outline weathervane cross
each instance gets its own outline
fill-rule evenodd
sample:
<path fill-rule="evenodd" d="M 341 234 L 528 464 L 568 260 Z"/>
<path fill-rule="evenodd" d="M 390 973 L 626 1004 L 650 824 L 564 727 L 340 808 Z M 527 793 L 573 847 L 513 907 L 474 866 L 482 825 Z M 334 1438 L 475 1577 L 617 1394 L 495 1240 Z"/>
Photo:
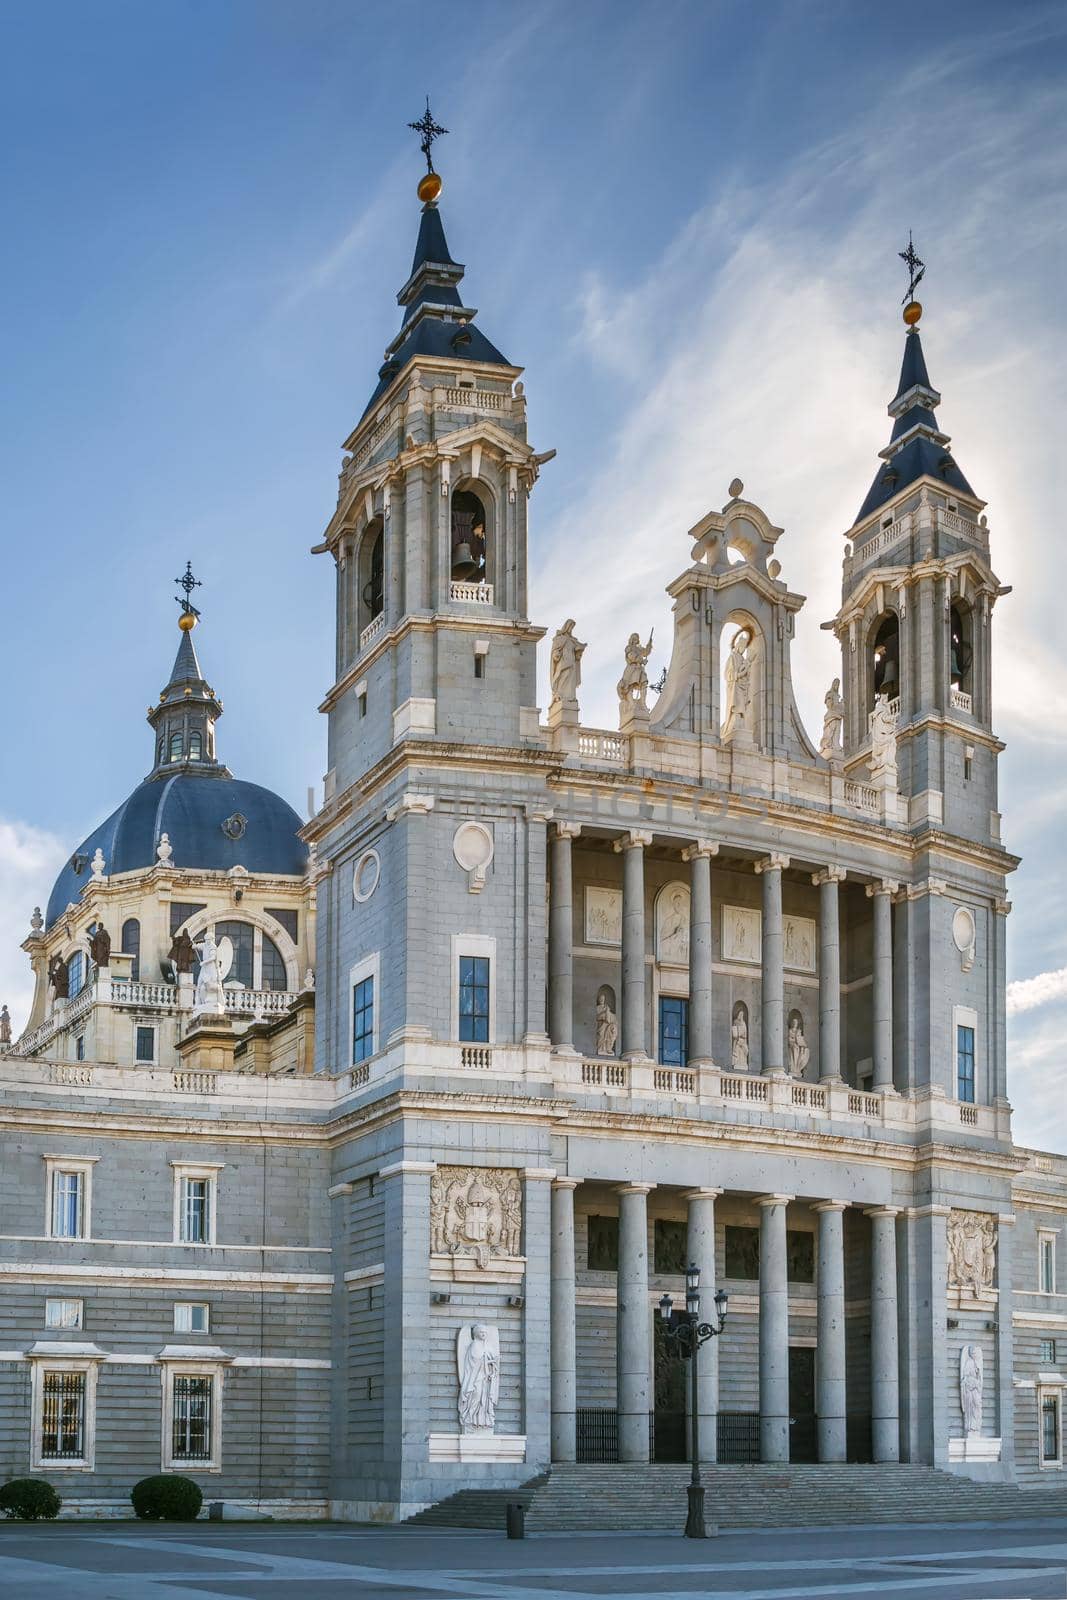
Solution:
<path fill-rule="evenodd" d="M 909 272 L 909 283 L 908 290 L 901 303 L 914 302 L 914 293 L 918 284 L 925 274 L 925 265 L 914 250 L 911 233 L 909 229 L 909 241 L 907 250 L 898 253 L 900 258 L 905 262 Z"/>
<path fill-rule="evenodd" d="M 408 124 L 409 128 L 421 135 L 420 148 L 426 157 L 428 173 L 435 173 L 431 152 L 433 142 L 441 136 L 447 134 L 448 130 L 436 122 L 432 115 L 427 96 L 426 111 L 421 118 Z"/>
<path fill-rule="evenodd" d="M 184 591 L 184 597 L 174 596 L 184 613 L 199 616 L 199 612 L 191 603 L 191 594 L 194 588 L 201 586 L 201 581 L 195 578 L 192 572 L 191 561 L 187 561 L 185 573 L 173 581 Z"/>

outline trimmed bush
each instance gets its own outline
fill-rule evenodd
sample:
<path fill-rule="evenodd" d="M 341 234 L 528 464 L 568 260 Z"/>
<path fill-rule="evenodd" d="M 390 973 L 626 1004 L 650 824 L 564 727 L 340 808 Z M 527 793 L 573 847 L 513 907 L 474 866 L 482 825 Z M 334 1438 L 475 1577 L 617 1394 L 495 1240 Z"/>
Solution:
<path fill-rule="evenodd" d="M 201 1508 L 203 1497 L 199 1485 L 189 1478 L 179 1474 L 166 1473 L 148 1477 L 139 1481 L 133 1488 L 130 1496 L 137 1517 L 141 1519 L 187 1521 L 196 1520 Z"/>
<path fill-rule="evenodd" d="M 50 1483 L 43 1479 L 22 1478 L 10 1480 L 0 1488 L 0 1509 L 9 1518 L 27 1520 L 52 1519 L 58 1515 L 62 1502 L 60 1496 Z"/>

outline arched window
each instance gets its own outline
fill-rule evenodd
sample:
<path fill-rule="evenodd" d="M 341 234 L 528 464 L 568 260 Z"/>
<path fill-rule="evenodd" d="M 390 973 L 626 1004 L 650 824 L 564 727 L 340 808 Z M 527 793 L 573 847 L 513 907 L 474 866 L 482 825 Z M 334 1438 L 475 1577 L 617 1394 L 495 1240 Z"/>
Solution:
<path fill-rule="evenodd" d="M 224 981 L 235 981 L 246 988 L 254 988 L 254 928 L 248 923 L 227 920 L 216 923 L 214 937 L 218 943 L 225 937 L 231 941 L 233 948 L 233 961 Z"/>
<path fill-rule="evenodd" d="M 487 521 L 485 508 L 479 496 L 470 490 L 460 490 L 453 495 L 451 513 L 451 561 L 450 574 L 453 581 L 474 584 L 487 582 Z"/>
<path fill-rule="evenodd" d="M 869 710 L 873 710 L 874 698 L 883 694 L 891 700 L 896 699 L 900 692 L 899 653 L 899 625 L 896 613 L 888 613 L 878 623 L 874 632 L 871 651 L 872 679 L 872 695 Z"/>
<path fill-rule="evenodd" d="M 362 596 L 368 622 L 380 614 L 384 607 L 384 530 L 379 528 L 371 543 L 367 565 L 367 577 L 362 590 Z"/>
<path fill-rule="evenodd" d="M 130 954 L 133 958 L 131 963 L 130 976 L 132 981 L 139 981 L 139 967 L 141 931 L 139 920 L 135 918 L 131 918 L 124 921 L 121 931 L 121 949 L 123 953 Z"/>
<path fill-rule="evenodd" d="M 85 959 L 84 954 L 80 949 L 73 953 L 68 962 L 68 998 L 72 999 L 81 992 L 85 982 Z"/>
<path fill-rule="evenodd" d="M 194 731 L 190 733 L 189 746 L 189 755 L 191 759 L 199 760 L 202 755 L 202 736 L 200 731 Z"/>
<path fill-rule="evenodd" d="M 288 987 L 287 969 L 280 952 L 268 935 L 262 934 L 262 975 L 261 986 L 264 990 L 285 991 Z"/>
<path fill-rule="evenodd" d="M 169 754 L 169 758 L 171 762 L 180 761 L 182 757 L 183 741 L 181 731 L 171 733 L 170 737 Z"/>
<path fill-rule="evenodd" d="M 964 693 L 970 693 L 972 685 L 971 668 L 973 657 L 973 648 L 971 640 L 971 612 L 957 603 L 953 603 L 950 610 L 949 625 L 949 664 L 950 686 Z"/>

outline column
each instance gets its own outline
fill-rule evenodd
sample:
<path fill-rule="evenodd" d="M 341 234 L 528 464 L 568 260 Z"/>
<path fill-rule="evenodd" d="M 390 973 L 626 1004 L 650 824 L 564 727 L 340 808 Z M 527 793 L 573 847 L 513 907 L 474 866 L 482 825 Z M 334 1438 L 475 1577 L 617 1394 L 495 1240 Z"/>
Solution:
<path fill-rule="evenodd" d="M 892 896 L 900 886 L 892 880 L 881 879 L 867 886 L 867 895 L 873 900 L 873 975 L 872 1024 L 873 1086 L 876 1090 L 893 1088 L 893 969 L 892 946 Z"/>
<path fill-rule="evenodd" d="M 542 802 L 530 802 L 524 806 L 526 821 L 525 898 L 525 922 L 528 938 L 523 965 L 525 1026 L 523 1036 L 524 1045 L 545 1049 L 549 1043 L 547 1008 L 548 976 L 547 960 L 549 932 L 548 857 L 548 824 L 552 819 L 552 810 Z"/>
<path fill-rule="evenodd" d="M 554 1168 L 525 1167 L 524 1171 L 523 1240 L 522 1247 L 526 1260 L 524 1304 L 522 1310 L 523 1357 L 521 1366 L 523 1398 L 523 1428 L 527 1441 L 527 1460 L 544 1461 L 551 1459 L 551 1414 L 545 1400 L 551 1400 L 553 1271 L 552 1184 L 556 1176 Z"/>
<path fill-rule="evenodd" d="M 430 1405 L 431 1344 L 430 1321 L 426 1313 L 431 1293 L 427 1230 L 431 1209 L 431 1178 L 436 1168 L 435 1162 L 400 1159 L 381 1168 L 376 1176 L 384 1189 L 384 1278 L 381 1290 L 383 1326 L 391 1331 L 383 1346 L 383 1424 L 386 1454 L 383 1466 L 391 1492 L 398 1500 L 405 1498 L 407 1477 L 423 1480 L 428 1470 L 427 1417 Z"/>
<path fill-rule="evenodd" d="M 637 1182 L 619 1188 L 619 1253 L 617 1279 L 617 1402 L 619 1461 L 649 1461 L 649 1417 L 652 1399 L 651 1364 L 651 1314 L 648 1290 L 648 1253 L 647 1194 L 655 1185 Z"/>
<path fill-rule="evenodd" d="M 558 1176 L 552 1186 L 551 1209 L 551 1460 L 573 1462 L 576 1458 L 576 1368 L 574 1192 L 580 1179 Z"/>
<path fill-rule="evenodd" d="M 580 824 L 560 820 L 552 829 L 550 848 L 549 965 L 549 1025 L 552 1044 L 559 1050 L 573 1051 L 573 933 L 572 840 L 580 834 Z"/>
<path fill-rule="evenodd" d="M 847 875 L 842 867 L 829 867 L 813 875 L 812 881 L 820 890 L 819 991 L 819 1024 L 820 1082 L 841 1082 L 840 960 L 839 885 Z"/>
<path fill-rule="evenodd" d="M 645 967 L 646 949 L 645 920 L 644 848 L 652 843 L 651 832 L 633 830 L 614 842 L 614 849 L 623 855 L 622 997 L 622 1029 L 621 1054 L 630 1059 L 645 1059 L 648 1055 L 646 1039 Z"/>
<path fill-rule="evenodd" d="M 846 1461 L 846 1372 L 843 1223 L 844 1202 L 824 1201 L 812 1207 L 818 1215 L 816 1402 L 818 1437 L 818 1458 L 820 1463 Z"/>
<path fill-rule="evenodd" d="M 691 864 L 690 948 L 689 953 L 689 1058 L 692 1065 L 711 1065 L 713 1058 L 712 1035 L 712 962 L 711 857 L 718 852 L 719 845 L 705 841 L 698 841 L 683 851 L 683 859 Z"/>
<path fill-rule="evenodd" d="M 760 1427 L 760 1459 L 764 1462 L 789 1461 L 788 1295 L 787 1291 L 786 1208 L 792 1196 L 775 1194 L 762 1197 L 757 1202 L 761 1209 L 760 1244 L 759 1371 Z"/>
<path fill-rule="evenodd" d="M 899 1394 L 896 1249 L 896 1218 L 899 1208 L 886 1206 L 870 1209 L 864 1213 L 871 1219 L 871 1276 L 870 1315 L 872 1456 L 875 1462 L 895 1462 L 899 1460 Z"/>
<path fill-rule="evenodd" d="M 762 876 L 762 1038 L 761 1071 L 766 1074 L 782 1074 L 784 1070 L 784 977 L 783 952 L 782 870 L 789 865 L 789 856 L 778 853 L 774 853 L 755 863 L 755 871 Z"/>
<path fill-rule="evenodd" d="M 714 1296 L 716 1288 L 715 1223 L 714 1205 L 722 1190 L 710 1187 L 703 1187 L 687 1192 L 687 1260 L 700 1268 L 701 1317 L 709 1322 L 714 1319 Z M 718 1339 L 712 1338 L 701 1346 L 695 1357 L 698 1369 L 700 1457 L 703 1462 L 714 1463 L 717 1457 L 718 1367 Z"/>

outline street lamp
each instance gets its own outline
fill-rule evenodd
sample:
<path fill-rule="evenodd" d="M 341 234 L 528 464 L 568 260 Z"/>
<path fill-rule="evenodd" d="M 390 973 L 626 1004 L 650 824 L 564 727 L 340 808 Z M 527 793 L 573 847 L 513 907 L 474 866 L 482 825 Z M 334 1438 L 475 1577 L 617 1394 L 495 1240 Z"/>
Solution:
<path fill-rule="evenodd" d="M 688 1510 L 684 1533 L 687 1538 L 703 1538 L 707 1536 L 704 1518 L 704 1490 L 700 1476 L 698 1365 L 695 1354 L 703 1344 L 723 1333 L 728 1309 L 728 1295 L 721 1287 L 714 1296 L 717 1324 L 700 1322 L 700 1268 L 691 1262 L 685 1272 L 686 1292 L 685 1312 L 674 1312 L 672 1297 L 665 1293 L 658 1303 L 665 1339 L 690 1365 L 691 1446 L 692 1470 L 687 1492 Z"/>

